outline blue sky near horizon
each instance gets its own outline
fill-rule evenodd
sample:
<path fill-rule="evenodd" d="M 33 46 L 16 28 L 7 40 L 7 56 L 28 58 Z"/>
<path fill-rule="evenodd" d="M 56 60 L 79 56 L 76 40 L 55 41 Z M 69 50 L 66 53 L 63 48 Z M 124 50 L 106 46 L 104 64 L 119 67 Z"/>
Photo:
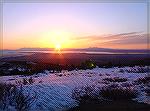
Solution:
<path fill-rule="evenodd" d="M 147 3 L 3 3 L 3 17 L 4 43 L 4 48 L 8 48 L 37 47 L 55 47 L 59 45 L 64 48 L 74 48 L 95 47 L 118 48 L 146 48 L 146 36 L 140 34 L 147 33 Z M 125 39 L 122 37 L 118 36 L 118 38 L 110 36 L 113 35 L 125 33 L 131 33 L 132 32 L 136 32 L 135 35 L 129 34 L 129 39 Z M 133 42 L 133 43 L 128 44 L 128 40 L 129 42 L 131 37 Z M 91 39 L 92 37 L 93 43 L 86 42 Z M 142 41 L 141 43 L 136 40 L 140 37 L 143 37 L 138 40 Z M 121 44 L 114 44 L 119 40 Z M 134 42 L 134 38 L 136 41 L 138 42 Z M 107 40 L 105 36 L 107 36 Z"/>

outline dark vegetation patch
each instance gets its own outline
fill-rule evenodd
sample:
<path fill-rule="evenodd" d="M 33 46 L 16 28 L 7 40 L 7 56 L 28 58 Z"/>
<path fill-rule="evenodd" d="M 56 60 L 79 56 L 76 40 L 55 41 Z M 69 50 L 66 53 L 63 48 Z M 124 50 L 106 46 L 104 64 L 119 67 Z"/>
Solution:
<path fill-rule="evenodd" d="M 128 80 L 125 78 L 113 77 L 115 78 L 106 78 L 102 79 L 105 81 L 114 82 L 126 82 Z"/>
<path fill-rule="evenodd" d="M 124 87 L 133 87 L 135 85 L 132 83 L 124 82 L 126 83 L 122 83 L 121 86 Z"/>
<path fill-rule="evenodd" d="M 31 77 L 29 78 L 24 78 L 21 80 L 17 80 L 15 81 L 16 85 L 30 85 L 34 83 L 36 81 Z"/>
<path fill-rule="evenodd" d="M 150 76 L 145 76 L 147 77 L 139 78 L 139 79 L 135 81 L 135 83 L 139 84 L 143 84 L 141 83 L 146 84 L 150 83 Z"/>
<path fill-rule="evenodd" d="M 128 87 L 125 88 L 120 86 L 117 84 L 113 84 L 111 85 L 106 86 L 101 88 L 103 89 L 96 89 L 92 86 L 87 86 L 79 88 L 75 88 L 72 93 L 72 95 L 73 99 L 77 100 L 79 103 L 83 103 L 87 101 L 88 99 L 86 98 L 93 99 L 91 98 L 96 99 L 99 100 L 97 101 L 104 99 L 102 100 L 115 101 L 122 100 L 122 101 L 126 100 L 130 100 L 137 97 L 137 93 L 138 95 L 137 91 L 132 88 Z"/>
<path fill-rule="evenodd" d="M 114 87 L 114 85 L 108 85 L 110 86 L 103 87 L 101 91 L 100 90 L 100 94 L 103 98 L 115 101 L 119 101 L 117 100 L 121 101 L 130 100 L 137 97 L 137 91 L 129 87 Z"/>
<path fill-rule="evenodd" d="M 94 101 L 99 101 L 98 96 L 97 98 L 97 94 L 95 94 L 95 90 L 94 87 L 90 86 L 82 86 L 84 87 L 76 88 L 72 91 L 72 98 L 76 100 L 79 104 L 82 104 Z"/>
<path fill-rule="evenodd" d="M 145 91 L 147 96 L 150 96 L 150 87 L 148 88 L 146 88 Z"/>
<path fill-rule="evenodd" d="M 148 67 L 144 67 L 143 66 L 139 67 L 132 67 L 129 69 L 120 69 L 119 72 L 125 73 L 123 72 L 134 73 L 146 73 L 150 72 L 150 67 L 146 66 Z"/>
<path fill-rule="evenodd" d="M 46 70 L 50 71 L 50 73 L 54 73 L 58 72 L 58 73 L 62 71 L 63 70 L 68 70 L 68 71 L 80 69 L 92 69 L 96 67 L 96 65 L 93 61 L 89 60 L 85 60 L 87 61 L 81 62 L 81 64 L 77 65 L 69 64 L 71 65 L 67 64 L 69 65 L 58 64 L 42 63 L 36 62 L 36 63 L 24 61 L 16 61 L 6 62 L 2 64 L 0 64 L 0 76 L 15 75 L 24 75 L 26 76 L 35 74 L 39 73 L 43 73 Z"/>
<path fill-rule="evenodd" d="M 100 103 L 96 104 L 94 103 L 92 104 L 93 103 L 88 104 L 84 104 L 70 109 L 67 111 L 149 111 L 150 107 L 150 105 L 143 103 L 139 103 L 135 101 L 131 101 L 133 100 L 129 101 L 120 101 L 122 102 L 118 101 L 110 101 L 108 102 L 104 101 Z"/>

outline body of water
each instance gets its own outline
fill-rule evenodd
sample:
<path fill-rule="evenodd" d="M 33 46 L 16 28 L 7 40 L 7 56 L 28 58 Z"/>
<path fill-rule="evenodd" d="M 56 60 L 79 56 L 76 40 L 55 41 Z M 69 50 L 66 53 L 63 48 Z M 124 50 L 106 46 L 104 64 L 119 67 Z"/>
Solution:
<path fill-rule="evenodd" d="M 100 52 L 96 51 L 12 51 L 8 50 L 10 51 L 6 50 L 8 51 L 4 50 L 1 50 L 0 53 L 0 57 L 12 57 L 17 56 L 30 55 L 36 53 L 80 53 L 95 54 L 146 54 L 144 53 L 127 53 L 113 52 L 106 52 L 98 51 Z"/>

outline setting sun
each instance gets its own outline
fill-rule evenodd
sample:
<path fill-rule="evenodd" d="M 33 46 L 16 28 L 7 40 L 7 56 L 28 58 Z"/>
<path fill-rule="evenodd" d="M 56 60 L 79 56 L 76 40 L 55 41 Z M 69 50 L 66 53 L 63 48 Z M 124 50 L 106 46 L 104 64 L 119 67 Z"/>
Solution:
<path fill-rule="evenodd" d="M 42 43 L 40 40 L 41 45 L 46 46 L 44 47 L 48 47 L 55 48 L 57 50 L 61 48 L 61 49 L 64 48 L 69 47 L 71 42 L 72 33 L 68 32 L 70 31 L 58 30 L 53 30 L 49 31 L 43 32 L 41 36 L 42 36 Z"/>
<path fill-rule="evenodd" d="M 60 44 L 56 44 L 55 46 L 55 50 L 60 51 L 61 49 L 61 45 Z"/>

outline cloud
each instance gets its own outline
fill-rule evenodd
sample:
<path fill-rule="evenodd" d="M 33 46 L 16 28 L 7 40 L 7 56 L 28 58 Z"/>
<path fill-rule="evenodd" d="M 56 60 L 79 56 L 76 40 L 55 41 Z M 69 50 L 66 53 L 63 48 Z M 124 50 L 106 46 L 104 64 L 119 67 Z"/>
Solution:
<path fill-rule="evenodd" d="M 116 39 L 113 38 L 111 41 L 105 43 L 118 44 L 147 44 L 148 40 L 147 42 L 148 38 L 148 34 L 139 34 L 135 33 L 137 34 L 122 35 L 118 35 L 120 36 L 115 37 Z"/>
<path fill-rule="evenodd" d="M 86 40 L 90 42 L 100 43 L 103 44 L 125 44 L 123 45 L 128 44 L 147 44 L 148 37 L 149 35 L 144 33 L 138 32 L 130 32 L 128 33 L 112 34 L 105 35 L 95 36 L 96 35 L 91 36 L 79 37 L 74 37 L 73 40 L 82 40 L 86 41 Z"/>

